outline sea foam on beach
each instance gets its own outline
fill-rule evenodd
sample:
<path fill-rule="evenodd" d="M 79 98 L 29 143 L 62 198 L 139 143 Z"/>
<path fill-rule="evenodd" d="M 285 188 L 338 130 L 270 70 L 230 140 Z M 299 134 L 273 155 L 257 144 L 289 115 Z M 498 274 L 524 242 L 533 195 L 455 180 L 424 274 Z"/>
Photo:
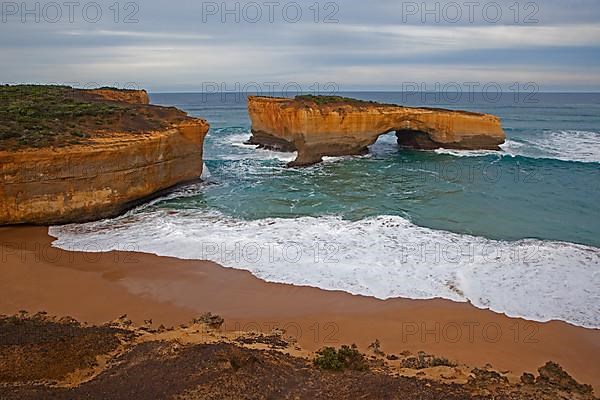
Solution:
<path fill-rule="evenodd" d="M 370 154 L 359 157 L 330 157 L 319 165 L 301 169 L 285 168 L 297 154 L 268 151 L 244 144 L 252 134 L 244 104 L 206 103 L 200 94 L 155 95 L 160 104 L 176 104 L 198 117 L 208 117 L 212 127 L 204 145 L 205 182 L 187 186 L 115 219 L 49 229 L 58 248 L 88 251 L 130 250 L 189 259 L 209 259 L 228 267 L 246 270 L 267 281 L 311 286 L 386 299 L 398 297 L 418 299 L 441 298 L 472 303 L 478 307 L 537 321 L 560 320 L 585 327 L 600 328 L 600 224 L 596 223 L 600 214 L 600 140 L 597 97 L 582 96 L 575 99 L 557 94 L 540 94 L 540 102 L 533 107 L 519 107 L 512 104 L 469 103 L 463 107 L 501 116 L 508 137 L 502 152 L 442 150 L 418 152 L 398 148 L 394 134 L 383 135 L 370 148 Z M 370 94 L 373 100 L 402 104 L 402 94 Z"/>
<path fill-rule="evenodd" d="M 599 274 L 600 268 L 600 250 L 593 247 L 553 241 L 526 240 L 507 242 L 420 227 L 399 216 L 381 216 L 352 222 L 335 217 L 272 218 L 250 221 L 227 217 L 217 212 L 155 210 L 150 212 L 135 213 L 113 220 L 51 228 L 49 233 L 58 239 L 52 245 L 69 250 L 92 251 L 131 250 L 185 259 L 212 260 L 224 266 L 246 270 L 266 281 L 310 286 L 385 299 L 399 297 L 418 299 L 442 298 L 458 301 L 468 301 L 481 308 L 486 308 L 512 316 L 538 321 L 559 320 L 590 328 L 600 328 L 600 315 L 596 307 L 600 302 Z"/>

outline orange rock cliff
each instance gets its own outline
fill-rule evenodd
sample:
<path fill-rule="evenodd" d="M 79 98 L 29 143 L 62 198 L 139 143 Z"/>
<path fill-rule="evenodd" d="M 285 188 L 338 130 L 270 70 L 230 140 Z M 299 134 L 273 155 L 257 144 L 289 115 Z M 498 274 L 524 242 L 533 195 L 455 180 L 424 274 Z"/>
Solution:
<path fill-rule="evenodd" d="M 203 142 L 210 126 L 205 120 L 188 117 L 182 112 L 175 110 L 184 116 L 161 130 L 137 132 L 116 132 L 91 138 L 88 143 L 70 145 L 63 147 L 31 148 L 0 152 L 0 225 L 15 224 L 58 224 L 87 221 L 116 216 L 146 198 L 181 183 L 200 178 L 203 166 Z M 144 104 L 149 102 L 147 93 L 143 91 L 115 91 L 102 89 L 87 91 L 92 95 L 114 102 Z M 174 110 L 161 107 L 146 106 L 160 110 Z"/>
<path fill-rule="evenodd" d="M 249 113 L 252 124 L 252 136 L 247 143 L 282 151 L 298 151 L 298 157 L 289 165 L 294 166 L 310 165 L 322 161 L 322 156 L 335 156 L 363 154 L 368 151 L 368 146 L 374 143 L 380 135 L 395 131 L 400 146 L 421 149 L 447 148 L 452 149 L 479 149 L 500 150 L 499 145 L 505 142 L 505 135 L 499 119 L 492 115 L 450 110 L 426 108 L 414 108 L 339 98 L 321 100 L 317 97 L 306 96 L 294 99 L 263 97 L 250 97 L 248 105 Z"/>

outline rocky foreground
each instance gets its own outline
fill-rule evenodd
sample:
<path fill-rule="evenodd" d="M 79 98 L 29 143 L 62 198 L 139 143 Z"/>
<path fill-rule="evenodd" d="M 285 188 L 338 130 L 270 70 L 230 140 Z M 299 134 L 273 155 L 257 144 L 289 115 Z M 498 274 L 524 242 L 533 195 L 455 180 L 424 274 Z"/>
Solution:
<path fill-rule="evenodd" d="M 506 140 L 499 118 L 492 115 L 461 111 L 427 108 L 415 108 L 369 102 L 333 96 L 312 96 L 298 96 L 294 99 L 265 97 L 249 97 L 249 113 L 252 124 L 252 136 L 248 143 L 271 149 L 283 151 L 297 151 L 298 155 L 292 166 L 310 165 L 322 161 L 322 156 L 339 156 L 364 154 L 380 135 L 391 132 L 396 132 L 399 145 L 416 149 L 433 149 L 442 148 L 475 150 L 479 149 L 500 150 L 499 146 Z"/>
<path fill-rule="evenodd" d="M 203 165 L 202 158 L 203 142 L 209 128 L 205 120 L 189 117 L 186 113 L 174 108 L 149 105 L 149 98 L 145 91 L 110 89 L 80 90 L 62 86 L 0 86 L 0 205 L 0 225 L 13 224 L 57 224 L 92 220 L 115 216 L 144 199 L 172 186 L 201 177 Z"/>
<path fill-rule="evenodd" d="M 282 331 L 274 331 L 269 335 L 248 332 L 226 333 L 220 331 L 222 318 L 208 313 L 186 325 L 176 328 L 152 327 L 152 321 L 147 321 L 147 327 L 133 327 L 125 317 L 103 326 L 84 326 L 69 318 L 57 319 L 41 314 L 30 316 L 24 312 L 17 316 L 0 317 L 0 398 L 5 399 L 237 399 L 287 398 L 292 399 L 458 399 L 534 399 L 539 400 L 562 399 L 594 399 L 591 386 L 579 384 L 556 364 L 549 362 L 538 370 L 537 376 L 526 374 L 519 378 L 495 371 L 491 367 L 473 368 L 421 353 L 414 355 L 406 352 L 399 355 L 385 354 L 377 340 L 372 346 L 372 355 L 366 356 L 350 346 L 343 346 L 339 349 L 327 348 L 313 354 L 303 351 Z"/>

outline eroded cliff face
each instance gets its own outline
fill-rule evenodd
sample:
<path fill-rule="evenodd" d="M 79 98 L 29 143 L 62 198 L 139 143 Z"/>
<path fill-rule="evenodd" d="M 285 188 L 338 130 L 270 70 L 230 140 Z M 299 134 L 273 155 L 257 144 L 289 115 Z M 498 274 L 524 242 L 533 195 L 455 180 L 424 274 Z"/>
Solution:
<path fill-rule="evenodd" d="M 320 162 L 323 156 L 336 156 L 361 154 L 368 151 L 367 147 L 375 142 L 380 135 L 395 131 L 400 145 L 420 149 L 450 148 L 455 149 L 482 149 L 499 150 L 499 145 L 505 142 L 505 136 L 499 118 L 492 115 L 450 110 L 423 108 L 414 108 L 357 101 L 335 101 L 319 105 L 317 101 L 263 97 L 249 97 L 249 113 L 252 124 L 252 137 L 248 143 L 285 151 L 298 151 L 298 158 L 290 164 L 294 166 L 308 165 Z"/>
<path fill-rule="evenodd" d="M 183 182 L 199 178 L 203 167 L 202 155 L 204 138 L 210 126 L 203 119 L 190 119 L 166 130 L 144 133 L 115 133 L 109 137 L 93 138 L 89 144 L 64 147 L 0 152 L 0 224 L 58 224 L 94 220 L 117 215 L 146 197 Z"/>
<path fill-rule="evenodd" d="M 191 119 L 167 130 L 134 135 L 116 133 L 111 137 L 93 139 L 92 144 L 78 145 L 55 149 L 51 148 L 10 152 L 0 152 L 0 202 L 2 206 L 0 212 L 0 224 L 57 224 L 93 220 L 117 215 L 145 197 L 183 182 L 199 178 L 203 167 L 202 154 L 204 137 L 208 131 L 208 124 L 202 119 Z"/>

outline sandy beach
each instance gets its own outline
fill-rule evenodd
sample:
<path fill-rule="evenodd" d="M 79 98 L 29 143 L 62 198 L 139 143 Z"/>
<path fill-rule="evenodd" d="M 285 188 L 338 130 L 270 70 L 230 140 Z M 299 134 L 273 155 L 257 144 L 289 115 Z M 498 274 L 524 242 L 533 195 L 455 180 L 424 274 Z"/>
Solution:
<path fill-rule="evenodd" d="M 96 324 L 113 320 L 126 313 L 136 324 L 152 318 L 154 325 L 176 325 L 185 323 L 204 312 L 210 311 L 225 317 L 224 330 L 257 330 L 268 333 L 275 327 L 282 328 L 307 350 L 317 350 L 323 346 L 355 343 L 364 351 L 376 338 L 385 352 L 422 351 L 447 357 L 472 366 L 492 365 L 496 369 L 518 375 L 524 372 L 532 372 L 549 360 L 556 361 L 578 380 L 592 384 L 596 391 L 600 391 L 600 331 L 581 328 L 557 321 L 540 323 L 511 318 L 466 304 L 442 300 L 423 301 L 399 299 L 385 301 L 338 292 L 264 282 L 243 271 L 226 268 L 211 262 L 182 260 L 145 254 L 124 252 L 94 253 L 69 252 L 51 247 L 52 240 L 45 227 L 0 227 L 0 289 L 3 293 L 0 303 L 0 313 L 12 314 L 24 309 L 30 312 L 44 311 L 57 316 L 71 316 L 80 320 Z"/>

